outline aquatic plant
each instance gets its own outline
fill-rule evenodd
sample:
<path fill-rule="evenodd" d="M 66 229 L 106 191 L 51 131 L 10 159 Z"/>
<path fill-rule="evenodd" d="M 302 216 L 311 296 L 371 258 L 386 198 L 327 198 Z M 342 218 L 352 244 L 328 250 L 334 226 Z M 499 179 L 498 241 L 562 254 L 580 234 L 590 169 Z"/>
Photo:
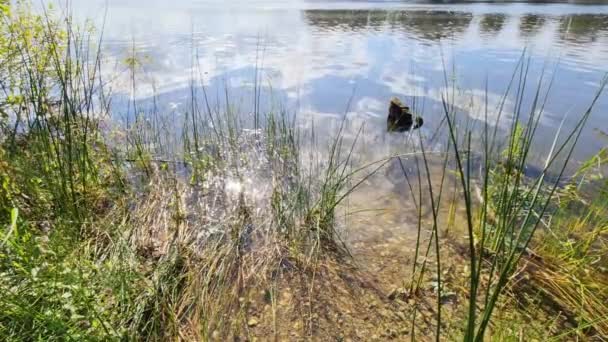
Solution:
<path fill-rule="evenodd" d="M 398 161 L 405 175 L 416 210 L 418 229 L 408 299 L 420 300 L 426 273 L 435 273 L 436 313 L 435 338 L 448 335 L 443 301 L 450 296 L 444 277 L 449 249 L 443 234 L 456 236 L 455 211 L 464 206 L 469 304 L 460 331 L 466 340 L 482 340 L 492 328 L 500 301 L 519 289 L 540 288 L 579 323 L 572 331 L 559 331 L 554 338 L 578 334 L 606 333 L 605 279 L 590 269 L 605 261 L 605 197 L 585 198 L 579 183 L 562 181 L 570 157 L 606 80 L 572 132 L 557 136 L 539 176 L 530 178 L 525 172 L 552 81 L 538 80 L 531 105 L 526 110 L 523 98 L 529 94 L 528 61 L 523 55 L 496 113 L 496 122 L 490 123 L 488 105 L 481 128 L 454 106 L 455 85 L 445 82 L 442 125 L 429 141 L 421 130 L 408 133 L 417 175 L 408 175 L 401 161 L 404 155 L 390 156 L 360 165 L 356 150 L 364 128 L 358 126 L 352 136 L 345 137 L 348 108 L 338 120 L 336 134 L 320 143 L 314 127 L 303 135 L 296 115 L 283 109 L 260 110 L 260 70 L 256 70 L 253 112 L 236 107 L 228 88 L 224 88 L 225 106 L 211 106 L 202 75 L 193 72 L 188 106 L 180 113 L 161 114 L 154 95 L 152 109 L 141 108 L 132 96 L 127 108 L 113 108 L 101 71 L 103 31 L 78 26 L 69 18 L 59 18 L 50 10 L 35 16 L 24 3 L 10 6 L 1 1 L 0 46 L 0 282 L 0 336 L 3 340 L 128 339 L 158 340 L 171 339 L 202 340 L 249 336 L 261 320 L 249 314 L 260 291 L 270 314 L 270 334 L 279 339 L 281 293 L 298 293 L 302 302 L 303 337 L 314 336 L 315 299 L 333 295 L 323 292 L 344 283 L 379 297 L 351 261 L 348 248 L 341 236 L 339 211 L 357 189 L 391 161 Z M 517 98 L 506 139 L 498 133 L 507 96 Z M 134 90 L 141 63 L 134 47 L 126 62 Z M 413 303 L 411 338 L 421 331 L 414 328 L 423 304 Z M 605 151 L 581 168 L 577 178 L 605 159 Z M 430 206 L 429 235 L 422 211 Z M 109 114 L 127 110 L 123 123 Z M 531 274 L 529 282 L 518 281 L 521 273 Z M 434 165 L 441 165 L 437 176 Z"/>
<path fill-rule="evenodd" d="M 466 212 L 466 229 L 469 266 L 468 309 L 464 340 L 479 341 L 484 339 L 498 302 L 513 278 L 519 271 L 520 260 L 528 258 L 530 243 L 538 230 L 547 225 L 546 218 L 556 214 L 555 196 L 561 189 L 561 183 L 581 132 L 606 84 L 606 77 L 594 97 L 590 99 L 590 105 L 581 115 L 576 126 L 562 137 L 562 126 L 557 129 L 552 147 L 547 152 L 542 170 L 538 176 L 530 177 L 524 174 L 535 141 L 537 129 L 546 104 L 550 99 L 550 89 L 554 79 L 548 81 L 541 77 L 532 89 L 532 98 L 528 108 L 524 105 L 532 81 L 528 77 L 530 61 L 524 52 L 519 62 L 500 104 L 491 114 L 486 101 L 484 117 L 480 128 L 456 110 L 451 100 L 456 89 L 448 84 L 446 71 L 445 92 L 442 97 L 448 139 L 446 153 L 451 155 L 459 182 L 456 200 L 461 201 Z M 428 193 L 433 211 L 433 233 L 430 238 L 435 240 L 435 248 L 437 269 L 435 275 L 439 283 L 437 287 L 437 323 L 436 340 L 440 338 L 441 316 L 441 260 L 436 226 L 440 225 L 437 213 L 445 174 L 452 171 L 446 163 L 442 172 L 441 183 L 433 188 L 431 174 L 427 172 Z M 515 94 L 515 106 L 508 123 L 508 142 L 501 151 L 497 130 L 507 114 L 503 112 L 506 97 Z M 479 179 L 474 174 L 473 165 L 475 158 L 481 158 Z M 474 142 L 472 136 L 481 136 L 478 142 Z M 490 124 L 489 117 L 495 117 L 497 121 Z M 549 180 L 550 173 L 554 176 Z"/>

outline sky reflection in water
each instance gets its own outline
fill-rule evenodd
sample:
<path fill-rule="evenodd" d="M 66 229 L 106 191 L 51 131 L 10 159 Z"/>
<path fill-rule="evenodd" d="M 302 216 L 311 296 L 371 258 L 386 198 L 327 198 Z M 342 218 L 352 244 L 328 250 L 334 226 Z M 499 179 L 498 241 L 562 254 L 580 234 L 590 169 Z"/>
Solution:
<path fill-rule="evenodd" d="M 608 66 L 608 6 L 497 4 L 428 5 L 393 2 L 306 2 L 255 1 L 251 2 L 188 1 L 110 0 L 105 35 L 106 56 L 114 60 L 109 71 L 120 75 L 113 84 L 113 92 L 119 96 L 115 104 L 125 103 L 130 95 L 128 69 L 124 62 L 134 43 L 138 55 L 145 61 L 135 97 L 143 104 L 149 103 L 154 83 L 161 105 L 176 112 L 187 109 L 190 93 L 189 85 L 194 65 L 205 79 L 213 98 L 227 87 L 244 109 L 252 108 L 252 94 L 256 60 L 263 64 L 262 82 L 267 106 L 279 103 L 306 118 L 336 117 L 343 114 L 352 95 L 349 114 L 354 122 L 366 122 L 367 131 L 381 133 L 385 126 L 385 116 L 389 97 L 398 96 L 424 103 L 425 122 L 431 127 L 440 115 L 439 106 L 444 79 L 444 60 L 450 74 L 454 70 L 461 95 L 458 105 L 477 118 L 482 118 L 485 82 L 487 78 L 490 108 L 498 104 L 524 48 L 531 54 L 530 80 L 537 80 L 544 65 L 547 80 L 556 71 L 556 82 L 553 86 L 539 136 L 539 145 L 549 145 L 564 114 L 570 113 L 565 126 L 571 128 L 590 102 Z M 608 131 L 608 100 L 605 95 L 600 100 L 579 148 L 579 159 L 588 156 L 606 144 L 596 130 Z M 80 0 L 73 4 L 77 17 L 101 19 L 106 1 Z M 512 110 L 513 102 L 508 100 L 507 109 Z"/>

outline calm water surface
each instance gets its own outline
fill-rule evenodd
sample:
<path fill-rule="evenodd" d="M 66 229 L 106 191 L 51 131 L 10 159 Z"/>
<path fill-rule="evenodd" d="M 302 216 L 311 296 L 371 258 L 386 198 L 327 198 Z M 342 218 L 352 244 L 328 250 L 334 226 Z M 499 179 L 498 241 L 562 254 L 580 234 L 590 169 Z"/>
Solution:
<path fill-rule="evenodd" d="M 251 108 L 256 66 L 260 71 L 264 101 L 280 104 L 306 118 L 336 117 L 348 109 L 351 120 L 365 123 L 372 135 L 383 131 L 388 100 L 393 95 L 424 104 L 425 125 L 430 129 L 440 116 L 439 103 L 444 80 L 444 64 L 451 78 L 457 80 L 459 95 L 458 105 L 473 117 L 480 118 L 487 78 L 490 108 L 497 105 L 525 48 L 531 57 L 530 80 L 538 80 L 544 65 L 547 80 L 556 71 L 556 78 L 542 121 L 539 145 L 549 145 L 564 114 L 569 113 L 565 127 L 573 127 L 577 117 L 590 102 L 608 66 L 608 6 L 553 4 L 463 4 L 443 5 L 384 2 L 279 1 L 273 0 L 240 1 L 74 0 L 72 5 L 78 18 L 94 18 L 100 26 L 105 9 L 107 13 L 104 35 L 108 72 L 114 74 L 113 92 L 145 103 L 156 92 L 162 106 L 175 111 L 188 110 L 192 74 L 203 77 L 212 94 L 220 94 L 227 87 L 244 108 Z M 601 132 L 608 131 L 608 97 L 600 99 L 578 151 L 579 160 L 591 155 L 607 143 Z M 128 68 L 124 62 L 134 48 L 142 63 L 137 88 L 132 95 Z M 506 105 L 508 112 L 515 106 L 512 98 Z"/>
<path fill-rule="evenodd" d="M 303 125 L 315 125 L 315 130 L 336 128 L 337 118 L 348 112 L 345 135 L 352 137 L 363 122 L 366 126 L 354 158 L 363 163 L 408 151 L 406 135 L 385 133 L 388 100 L 395 95 L 409 102 L 415 101 L 425 120 L 422 135 L 432 135 L 441 118 L 441 96 L 446 68 L 450 83 L 456 79 L 457 89 L 456 104 L 465 115 L 482 120 L 487 79 L 489 108 L 495 109 L 525 48 L 530 58 L 529 80 L 534 84 L 545 68 L 545 79 L 555 78 L 538 133 L 536 147 L 540 153 L 547 150 L 564 115 L 569 113 L 564 125 L 566 129 L 574 127 L 577 118 L 589 105 L 608 66 L 608 6 L 505 4 L 468 4 L 440 5 L 385 2 L 226 1 L 96 0 L 72 0 L 77 18 L 95 18 L 99 27 L 107 8 L 104 41 L 107 74 L 111 76 L 115 110 L 122 119 L 134 99 L 142 110 L 149 110 L 155 93 L 163 112 L 173 112 L 177 117 L 190 109 L 191 77 L 203 78 L 211 102 L 223 103 L 225 89 L 229 90 L 231 104 L 240 106 L 245 114 L 252 111 L 256 68 L 262 86 L 263 110 L 280 107 L 297 113 Z M 409 254 L 403 252 L 404 246 L 414 246 L 417 226 L 416 209 L 399 164 L 395 160 L 369 179 L 347 199 L 343 227 L 349 231 L 347 241 L 363 264 L 387 279 L 402 279 L 403 274 L 386 275 L 384 262 L 389 259 L 405 265 Z M 603 132 L 608 132 L 608 99 L 605 95 L 599 100 L 589 125 L 581 139 L 576 158 L 582 161 L 607 144 Z M 141 62 L 138 66 L 137 85 L 133 90 L 129 70 L 125 61 L 134 51 Z M 247 195 L 254 196 L 264 188 L 263 182 L 248 182 Z M 514 110 L 515 102 L 512 96 L 506 103 L 506 113 Z M 526 102 L 531 102 L 535 86 L 530 86 Z M 412 173 L 412 160 L 404 159 L 405 167 Z M 422 221 L 429 219 L 427 209 Z"/>

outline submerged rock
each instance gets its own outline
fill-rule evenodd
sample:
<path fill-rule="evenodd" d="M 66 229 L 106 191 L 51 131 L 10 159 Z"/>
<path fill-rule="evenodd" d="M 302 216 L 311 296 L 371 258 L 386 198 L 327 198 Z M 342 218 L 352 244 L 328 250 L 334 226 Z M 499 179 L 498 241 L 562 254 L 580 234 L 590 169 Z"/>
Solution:
<path fill-rule="evenodd" d="M 258 320 L 254 317 L 253 317 L 248 320 L 248 326 L 250 327 L 254 327 L 258 325 L 259 324 Z"/>
<path fill-rule="evenodd" d="M 423 125 L 423 121 L 422 117 L 416 116 L 410 112 L 410 108 L 404 105 L 398 98 L 395 97 L 390 100 L 389 111 L 387 121 L 387 131 L 395 131 L 402 132 L 411 130 L 419 128 Z"/>
<path fill-rule="evenodd" d="M 452 292 L 448 292 L 444 294 L 443 293 L 441 297 L 441 301 L 443 304 L 454 303 L 457 301 L 458 297 L 456 293 Z"/>
<path fill-rule="evenodd" d="M 391 290 L 387 296 L 389 300 L 393 300 L 397 299 L 404 300 L 408 298 L 409 296 L 409 290 L 404 288 L 398 288 L 396 287 Z"/>

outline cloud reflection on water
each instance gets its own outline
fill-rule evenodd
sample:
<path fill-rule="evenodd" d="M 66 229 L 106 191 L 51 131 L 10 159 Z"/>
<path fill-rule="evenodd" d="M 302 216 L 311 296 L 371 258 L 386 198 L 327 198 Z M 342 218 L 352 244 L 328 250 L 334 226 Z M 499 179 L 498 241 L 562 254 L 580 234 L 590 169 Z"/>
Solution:
<path fill-rule="evenodd" d="M 187 1 L 169 5 L 165 2 L 131 0 L 127 1 L 110 1 L 105 43 L 108 50 L 108 73 L 120 72 L 113 85 L 114 94 L 129 97 L 130 79 L 122 61 L 129 55 L 133 41 L 140 56 L 148 56 L 135 97 L 144 104 L 153 94 L 152 80 L 160 97 L 177 112 L 187 106 L 192 74 L 203 77 L 215 100 L 226 86 L 245 109 L 251 103 L 256 61 L 262 66 L 263 95 L 273 94 L 272 101 L 301 111 L 303 115 L 323 114 L 340 116 L 354 90 L 352 113 L 369 121 L 372 127 L 383 128 L 385 105 L 391 96 L 425 98 L 427 112 L 437 107 L 444 84 L 444 65 L 453 72 L 464 95 L 459 106 L 462 110 L 471 110 L 471 116 L 479 119 L 479 109 L 485 98 L 485 83 L 488 78 L 490 107 L 496 106 L 523 49 L 527 48 L 532 57 L 531 80 L 536 80 L 546 62 L 548 73 L 553 73 L 557 60 L 561 61 L 543 125 L 547 128 L 544 140 L 549 140 L 564 111 L 581 112 L 589 102 L 603 72 L 608 71 L 608 8 L 603 6 L 471 4 L 436 6 L 421 4 L 411 5 L 356 2 L 322 3 L 261 1 L 253 4 L 231 2 L 228 7 L 212 1 Z M 83 16 L 98 13 L 101 4 L 94 1 L 75 1 L 75 10 Z M 605 128 L 607 101 L 603 97 L 589 128 Z M 590 153 L 602 146 L 589 134 L 581 145 Z"/>

